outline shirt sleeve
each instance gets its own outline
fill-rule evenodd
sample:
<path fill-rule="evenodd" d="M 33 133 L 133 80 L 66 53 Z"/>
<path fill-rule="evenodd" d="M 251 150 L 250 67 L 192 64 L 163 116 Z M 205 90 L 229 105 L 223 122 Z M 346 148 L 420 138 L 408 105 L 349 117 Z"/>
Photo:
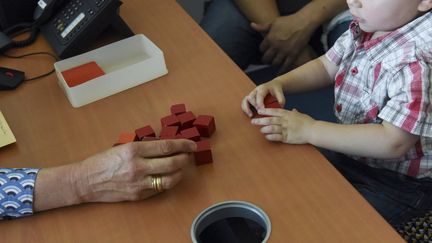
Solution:
<path fill-rule="evenodd" d="M 348 45 L 352 44 L 351 38 L 349 30 L 348 30 L 342 34 L 336 41 L 332 47 L 325 53 L 326 58 L 337 66 L 340 66 L 342 60 L 345 52 L 348 47 Z"/>
<path fill-rule="evenodd" d="M 389 100 L 378 115 L 382 119 L 412 134 L 427 137 L 432 137 L 432 113 L 431 100 L 432 96 L 431 83 L 431 69 L 426 62 L 420 61 L 416 61 L 407 64 L 398 71 L 387 82 Z"/>
<path fill-rule="evenodd" d="M 39 169 L 28 168 L 10 169 L 0 169 L 0 219 L 7 219 L 20 217 L 34 214 L 33 213 L 33 198 L 35 182 Z"/>

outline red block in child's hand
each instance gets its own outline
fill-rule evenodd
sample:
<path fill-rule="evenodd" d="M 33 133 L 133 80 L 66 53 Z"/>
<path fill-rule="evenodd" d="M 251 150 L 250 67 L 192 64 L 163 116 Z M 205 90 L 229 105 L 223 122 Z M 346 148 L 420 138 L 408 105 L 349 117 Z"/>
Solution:
<path fill-rule="evenodd" d="M 270 94 L 266 94 L 268 95 L 264 98 L 264 104 L 266 108 L 282 108 L 282 107 L 279 103 L 275 97 Z"/>
<path fill-rule="evenodd" d="M 69 87 L 74 87 L 80 84 L 81 84 L 98 77 L 104 75 L 105 73 L 96 62 L 92 61 L 92 62 L 87 63 L 61 72 L 64 79 Z"/>
<path fill-rule="evenodd" d="M 139 140 L 141 140 L 145 137 L 154 137 L 156 136 L 154 131 L 150 125 L 148 125 L 143 127 L 142 127 L 135 130 L 135 133 Z"/>
<path fill-rule="evenodd" d="M 266 106 L 272 103 L 278 102 L 276 98 L 269 93 L 265 96 L 265 97 L 263 101 L 265 107 L 268 107 Z"/>
<path fill-rule="evenodd" d="M 214 162 L 213 161 L 212 154 L 210 144 L 207 140 L 204 140 L 196 142 L 197 146 L 197 149 L 195 153 L 194 151 L 195 163 L 197 166 L 201 165 Z"/>
<path fill-rule="evenodd" d="M 180 126 L 181 124 L 181 123 L 177 116 L 172 114 L 173 115 L 171 115 L 161 118 L 161 123 L 162 127 L 171 126 Z"/>
<path fill-rule="evenodd" d="M 197 128 L 196 127 L 192 127 L 181 131 L 181 136 L 182 134 L 183 138 L 192 140 L 197 142 L 198 141 L 200 140 L 200 134 Z"/>
<path fill-rule="evenodd" d="M 181 125 L 181 129 L 184 129 L 192 127 L 196 117 L 195 116 L 191 111 L 188 111 L 188 112 L 181 114 L 177 116 L 180 121 Z"/>
<path fill-rule="evenodd" d="M 135 133 L 124 133 L 120 134 L 119 138 L 117 142 L 117 143 L 114 144 L 114 146 L 123 144 L 135 141 L 138 141 L 138 138 Z"/>
<path fill-rule="evenodd" d="M 175 104 L 177 105 L 172 105 L 170 109 L 172 114 L 177 115 L 179 115 L 186 112 L 186 108 L 185 104 Z"/>
<path fill-rule="evenodd" d="M 266 104 L 266 108 L 279 108 L 279 109 L 283 107 L 277 102 L 275 102 L 267 105 Z"/>
<path fill-rule="evenodd" d="M 165 126 L 167 127 L 162 127 L 160 134 L 160 139 L 175 139 L 179 129 L 179 127 L 175 126 Z"/>
<path fill-rule="evenodd" d="M 214 133 L 216 129 L 215 125 L 215 121 L 213 116 L 205 115 L 199 115 L 196 119 L 193 124 L 198 130 L 201 136 L 205 137 L 209 137 Z"/>
<path fill-rule="evenodd" d="M 265 108 L 283 108 L 278 102 L 276 98 L 270 94 L 267 94 L 266 98 L 265 96 L 263 103 L 264 101 Z M 266 115 L 259 115 L 257 111 L 250 103 L 249 106 L 253 114 L 253 118 L 257 118 L 270 117 Z"/>

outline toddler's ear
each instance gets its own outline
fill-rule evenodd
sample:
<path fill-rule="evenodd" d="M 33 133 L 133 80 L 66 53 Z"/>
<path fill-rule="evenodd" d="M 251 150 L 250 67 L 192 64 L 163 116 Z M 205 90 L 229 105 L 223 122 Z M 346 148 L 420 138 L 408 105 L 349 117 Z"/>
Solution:
<path fill-rule="evenodd" d="M 422 0 L 418 6 L 418 10 L 422 12 L 426 12 L 432 9 L 432 0 Z"/>

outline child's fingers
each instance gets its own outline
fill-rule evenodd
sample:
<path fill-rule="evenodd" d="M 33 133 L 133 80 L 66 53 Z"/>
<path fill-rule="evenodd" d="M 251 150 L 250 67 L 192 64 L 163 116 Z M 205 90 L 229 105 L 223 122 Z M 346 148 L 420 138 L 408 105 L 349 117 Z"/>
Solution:
<path fill-rule="evenodd" d="M 248 101 L 252 106 L 256 108 L 257 107 L 256 100 L 257 91 L 256 89 L 254 90 L 246 97 Z"/>
<path fill-rule="evenodd" d="M 268 134 L 264 136 L 266 137 L 265 138 L 270 141 L 274 141 L 281 142 L 283 141 L 283 137 L 282 134 Z"/>
<path fill-rule="evenodd" d="M 288 113 L 289 111 L 283 109 L 269 108 L 263 108 L 265 109 L 260 109 L 256 112 L 258 112 L 258 114 L 263 115 L 277 117 L 281 117 L 287 115 L 287 111 Z"/>
<path fill-rule="evenodd" d="M 269 125 L 267 126 L 263 126 L 260 130 L 262 133 L 267 134 L 281 134 L 282 132 L 282 127 L 279 125 Z"/>
<path fill-rule="evenodd" d="M 256 110 L 261 109 L 265 107 L 263 102 L 266 95 L 269 93 L 267 89 L 258 89 L 256 95 L 255 99 L 256 97 L 255 103 L 256 101 L 256 106 L 254 106 L 258 109 Z"/>
<path fill-rule="evenodd" d="M 241 106 L 242 110 L 250 117 L 254 116 L 253 115 L 253 113 L 250 108 L 250 103 L 248 102 L 247 95 L 242 101 Z"/>
<path fill-rule="evenodd" d="M 255 125 L 267 126 L 270 125 L 280 125 L 281 123 L 281 118 L 277 117 L 265 117 L 263 118 L 256 118 L 251 120 L 251 123 Z"/>
<path fill-rule="evenodd" d="M 285 97 L 283 93 L 284 92 L 274 92 L 276 93 L 271 95 L 275 96 L 281 106 L 284 107 L 285 103 Z"/>

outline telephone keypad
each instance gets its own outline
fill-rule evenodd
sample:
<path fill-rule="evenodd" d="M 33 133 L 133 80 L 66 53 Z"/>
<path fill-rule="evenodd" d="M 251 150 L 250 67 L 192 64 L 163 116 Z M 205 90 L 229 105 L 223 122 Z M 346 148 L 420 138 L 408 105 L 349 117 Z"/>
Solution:
<path fill-rule="evenodd" d="M 106 0 L 87 1 L 81 0 L 73 0 L 66 4 L 65 8 L 55 16 L 54 20 L 52 23 L 58 35 L 57 38 L 62 44 L 66 45 L 73 38 L 76 33 L 78 33 L 77 29 L 81 29 L 85 25 L 89 18 L 95 17 L 95 12 L 98 11 L 105 6 Z"/>

